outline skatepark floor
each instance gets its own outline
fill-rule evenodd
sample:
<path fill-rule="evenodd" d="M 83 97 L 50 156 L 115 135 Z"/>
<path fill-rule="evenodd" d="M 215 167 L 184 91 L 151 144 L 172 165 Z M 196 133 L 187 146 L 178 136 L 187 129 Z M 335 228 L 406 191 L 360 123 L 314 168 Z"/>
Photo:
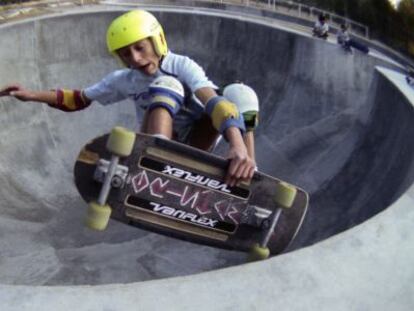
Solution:
<path fill-rule="evenodd" d="M 359 53 L 347 54 L 336 45 L 260 22 L 248 22 L 223 16 L 184 11 L 155 10 L 156 15 L 167 30 L 167 40 L 172 51 L 188 55 L 202 65 L 211 79 L 220 86 L 239 79 L 256 89 L 260 100 L 260 125 L 256 133 L 257 164 L 260 170 L 298 185 L 311 194 L 309 211 L 298 237 L 287 251 L 292 252 L 318 243 L 352 229 L 385 210 L 406 192 L 414 181 L 413 153 L 414 119 L 412 90 L 406 87 L 399 67 L 385 59 Z M 122 284 L 190 275 L 243 264 L 246 254 L 193 244 L 133 228 L 112 221 L 105 232 L 94 232 L 84 227 L 83 222 L 87 206 L 79 197 L 73 182 L 73 165 L 80 148 L 88 141 L 118 125 L 136 129 L 139 125 L 133 104 L 127 101 L 105 107 L 95 103 L 85 111 L 65 114 L 38 103 L 24 103 L 8 97 L 0 99 L 0 207 L 0 279 L 2 285 L 55 286 Z M 70 13 L 0 26 L 2 44 L 0 50 L 0 86 L 17 81 L 31 89 L 82 88 L 95 82 L 119 66 L 106 52 L 104 38 L 107 24 L 121 12 L 109 9 Z M 227 146 L 223 143 L 217 152 L 225 154 Z M 72 34 L 68 37 L 62 36 L 69 28 Z"/>

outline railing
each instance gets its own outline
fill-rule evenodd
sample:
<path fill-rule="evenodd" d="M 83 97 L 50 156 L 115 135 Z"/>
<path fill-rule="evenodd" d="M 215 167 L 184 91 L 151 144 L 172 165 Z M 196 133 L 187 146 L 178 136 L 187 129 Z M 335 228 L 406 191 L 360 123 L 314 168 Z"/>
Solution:
<path fill-rule="evenodd" d="M 325 14 L 329 19 L 331 24 L 337 28 L 342 24 L 347 24 L 352 32 L 369 39 L 369 29 L 367 26 L 336 14 L 306 5 L 297 3 L 293 1 L 277 0 L 177 0 L 173 1 L 165 0 L 142 1 L 136 0 L 113 0 L 112 3 L 132 3 L 137 4 L 141 3 L 150 4 L 177 4 L 198 5 L 202 6 L 203 3 L 216 3 L 242 6 L 284 14 L 308 21 L 315 21 L 320 14 Z M 0 0 L 0 22 L 25 15 L 32 15 L 41 14 L 42 9 L 46 13 L 52 9 L 57 7 L 64 6 L 86 5 L 104 3 L 109 1 L 93 0 L 41 0 L 37 1 L 19 0 Z"/>
<path fill-rule="evenodd" d="M 100 0 L 41 0 L 37 1 L 19 0 L 0 0 L 0 23 L 27 17 L 32 16 L 36 16 L 45 14 L 53 12 L 60 7 L 77 6 L 87 5 L 92 4 L 98 4 Z"/>
<path fill-rule="evenodd" d="M 357 22 L 345 17 L 335 14 L 331 12 L 319 9 L 315 7 L 310 6 L 294 2 L 295 1 L 269 0 L 245 0 L 246 3 L 249 4 L 253 2 L 257 4 L 265 4 L 269 9 L 274 10 L 284 11 L 288 14 L 295 15 L 301 18 L 315 21 L 321 13 L 327 16 L 331 23 L 338 27 L 342 24 L 347 24 L 351 32 L 357 33 L 365 37 L 365 38 L 369 38 L 369 27 L 363 24 Z"/>

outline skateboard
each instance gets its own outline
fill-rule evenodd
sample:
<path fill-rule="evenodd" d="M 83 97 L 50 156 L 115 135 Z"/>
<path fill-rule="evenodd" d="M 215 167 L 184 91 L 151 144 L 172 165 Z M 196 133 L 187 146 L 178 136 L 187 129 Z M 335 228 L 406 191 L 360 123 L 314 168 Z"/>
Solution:
<path fill-rule="evenodd" d="M 283 252 L 295 237 L 304 219 L 308 204 L 308 194 L 302 189 L 260 172 L 255 172 L 254 177 L 248 182 L 242 182 L 232 187 L 223 183 L 229 161 L 220 157 L 174 141 L 160 138 L 150 135 L 132 132 L 120 127 L 115 127 L 112 132 L 93 139 L 80 152 L 74 167 L 75 184 L 81 196 L 89 205 L 86 223 L 89 228 L 104 231 L 110 218 L 126 224 L 180 239 L 221 248 L 249 252 L 251 260 L 263 259 Z"/>

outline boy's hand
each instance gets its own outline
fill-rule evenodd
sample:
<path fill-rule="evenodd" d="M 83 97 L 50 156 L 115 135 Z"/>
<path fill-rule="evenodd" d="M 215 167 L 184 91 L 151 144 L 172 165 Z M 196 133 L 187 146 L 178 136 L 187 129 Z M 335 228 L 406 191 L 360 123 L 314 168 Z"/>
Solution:
<path fill-rule="evenodd" d="M 0 97 L 5 96 L 12 96 L 22 101 L 28 101 L 33 99 L 32 92 L 24 89 L 24 88 L 17 84 L 12 84 L 14 85 L 8 85 L 1 89 L 0 90 Z"/>
<path fill-rule="evenodd" d="M 229 186 L 235 186 L 238 182 L 242 181 L 246 181 L 250 180 L 253 176 L 255 171 L 256 166 L 254 162 L 247 154 L 246 148 L 231 147 L 229 152 L 228 157 L 231 160 L 230 163 L 225 181 Z"/>
<path fill-rule="evenodd" d="M 0 97 L 3 96 L 10 96 L 10 92 L 17 90 L 18 90 L 19 86 L 17 85 L 8 85 L 4 87 L 5 88 L 0 89 Z"/>
<path fill-rule="evenodd" d="M 243 181 L 248 181 L 253 177 L 256 165 L 254 161 L 249 156 L 246 147 L 240 134 L 239 129 L 235 128 L 229 128 L 226 133 L 230 143 L 230 149 L 227 158 L 231 160 L 230 163 L 225 180 L 225 183 L 231 186 L 235 186 L 238 182 Z"/>

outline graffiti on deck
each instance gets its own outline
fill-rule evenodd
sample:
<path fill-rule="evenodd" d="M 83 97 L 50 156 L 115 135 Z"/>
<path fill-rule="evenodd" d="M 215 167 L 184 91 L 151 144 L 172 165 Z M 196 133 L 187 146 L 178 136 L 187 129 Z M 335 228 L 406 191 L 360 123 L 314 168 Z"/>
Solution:
<path fill-rule="evenodd" d="M 147 190 L 151 196 L 162 199 L 168 196 L 176 197 L 179 201 L 179 206 L 190 208 L 197 211 L 201 215 L 216 213 L 223 222 L 227 218 L 236 224 L 239 224 L 244 211 L 245 211 L 247 206 L 244 201 L 237 201 L 232 198 L 219 200 L 213 204 L 211 203 L 216 196 L 213 190 L 196 188 L 193 186 L 187 184 L 183 185 L 179 183 L 175 183 L 168 179 L 160 177 L 156 177 L 151 180 L 144 169 L 131 179 L 133 190 L 137 194 Z"/>

